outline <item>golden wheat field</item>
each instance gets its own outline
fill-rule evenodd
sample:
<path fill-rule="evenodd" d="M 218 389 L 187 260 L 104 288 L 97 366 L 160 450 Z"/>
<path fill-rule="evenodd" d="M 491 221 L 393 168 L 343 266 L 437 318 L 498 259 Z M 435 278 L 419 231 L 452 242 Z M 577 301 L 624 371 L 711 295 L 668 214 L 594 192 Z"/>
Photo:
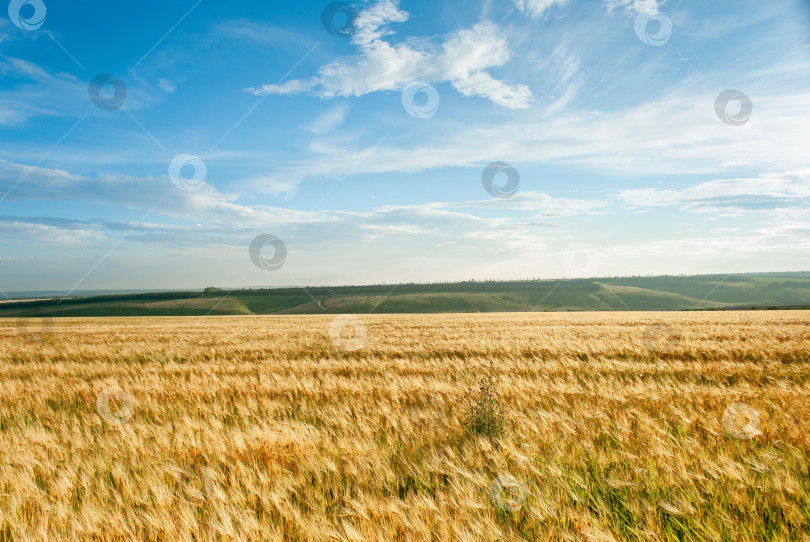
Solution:
<path fill-rule="evenodd" d="M 810 312 L 759 312 L 401 315 L 250 317 L 78 319 L 0 323 L 0 540 L 216 540 L 367 541 L 624 540 L 807 540 L 810 536 Z M 464 393 L 488 372 L 491 363 L 505 421 L 504 433 L 493 439 L 468 433 L 464 421 Z"/>

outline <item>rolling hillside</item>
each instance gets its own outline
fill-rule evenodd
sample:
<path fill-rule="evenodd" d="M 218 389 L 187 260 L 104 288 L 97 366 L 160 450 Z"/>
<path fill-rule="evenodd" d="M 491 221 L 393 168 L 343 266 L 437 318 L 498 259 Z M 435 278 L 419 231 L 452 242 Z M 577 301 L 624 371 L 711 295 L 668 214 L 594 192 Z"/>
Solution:
<path fill-rule="evenodd" d="M 729 275 L 635 277 L 580 280 L 491 281 L 481 282 L 234 290 L 228 291 L 210 288 L 203 292 L 165 292 L 106 295 L 66 299 L 43 299 L 9 302 L 0 305 L 0 317 L 147 316 L 366 313 L 427 313 L 460 312 L 659 310 L 737 309 L 810 306 L 810 273 L 769 273 Z"/>

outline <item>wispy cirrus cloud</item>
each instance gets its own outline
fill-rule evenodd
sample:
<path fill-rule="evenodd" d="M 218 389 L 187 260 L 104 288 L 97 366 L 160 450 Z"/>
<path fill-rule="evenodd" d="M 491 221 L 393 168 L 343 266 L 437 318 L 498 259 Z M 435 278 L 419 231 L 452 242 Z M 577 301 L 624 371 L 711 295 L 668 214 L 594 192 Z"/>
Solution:
<path fill-rule="evenodd" d="M 646 13 L 652 15 L 659 13 L 660 7 L 666 0 L 603 0 L 604 5 L 611 11 L 618 8 L 622 8 L 639 13 Z M 570 0 L 514 0 L 516 6 L 521 12 L 526 13 L 535 18 L 542 17 L 555 6 L 562 7 L 567 5 Z"/>
<path fill-rule="evenodd" d="M 555 5 L 560 6 L 565 6 L 570 0 L 515 0 L 516 7 L 522 12 L 527 13 L 536 18 L 542 16 Z"/>
<path fill-rule="evenodd" d="M 703 90 L 691 90 L 689 81 L 682 87 L 673 89 L 655 100 L 608 112 L 581 108 L 573 113 L 565 108 L 576 96 L 568 96 L 549 119 L 547 110 L 530 112 L 522 117 L 502 122 L 497 126 L 473 122 L 449 125 L 456 137 L 449 137 L 446 130 L 426 135 L 415 144 L 411 141 L 400 144 L 386 142 L 376 146 L 372 143 L 314 141 L 308 146 L 314 158 L 306 163 L 282 164 L 262 177 L 273 187 L 278 183 L 288 186 L 316 177 L 339 178 L 349 171 L 356 173 L 416 172 L 445 167 L 479 168 L 493 161 L 505 161 L 521 167 L 531 164 L 552 163 L 587 168 L 618 174 L 666 176 L 684 174 L 719 174 L 729 169 L 754 167 L 766 171 L 795 171 L 807 162 L 805 136 L 807 117 L 803 111 L 810 111 L 810 92 L 798 91 L 756 96 L 758 115 L 743 127 L 730 127 L 718 119 L 713 106 L 716 95 Z"/>
<path fill-rule="evenodd" d="M 689 212 L 702 213 L 715 213 L 719 212 L 739 214 L 745 212 L 759 212 L 778 209 L 794 208 L 810 210 L 810 169 L 784 173 L 767 173 L 754 178 L 715 180 L 680 189 L 668 189 L 650 188 L 623 190 L 618 195 L 619 199 L 633 206 L 644 207 L 678 206 Z"/>
<path fill-rule="evenodd" d="M 386 216 L 390 217 L 410 213 L 447 216 L 472 215 L 473 209 L 494 209 L 502 212 L 525 211 L 534 213 L 541 218 L 557 218 L 576 215 L 599 209 L 607 204 L 601 200 L 582 200 L 552 197 L 540 192 L 526 190 L 507 200 L 495 199 L 454 202 L 431 201 L 418 205 L 385 205 L 367 212 L 355 213 L 327 210 L 302 211 L 264 205 L 247 205 L 239 203 L 238 195 L 220 193 L 215 187 L 208 185 L 199 190 L 191 192 L 176 189 L 167 176 L 140 178 L 121 175 L 101 175 L 94 177 L 80 175 L 60 169 L 36 168 L 0 161 L 0 192 L 4 193 L 13 185 L 20 174 L 29 175 L 9 196 L 9 201 L 49 200 L 66 202 L 91 200 L 101 204 L 111 204 L 139 211 L 154 209 L 151 216 L 164 216 L 196 223 L 202 221 L 217 226 L 257 227 L 263 225 L 291 225 L 307 223 L 331 223 L 345 219 L 354 221 Z M 54 219 L 47 225 L 58 226 L 73 222 Z M 156 208 L 157 201 L 164 202 Z"/>
<path fill-rule="evenodd" d="M 301 33 L 284 26 L 266 22 L 260 23 L 243 18 L 241 19 L 226 20 L 217 24 L 213 29 L 214 34 L 226 38 L 234 38 L 249 41 L 267 47 L 278 49 L 287 49 L 302 48 L 307 49 L 312 46 L 311 40 Z"/>
<path fill-rule="evenodd" d="M 257 4 L 236 19 L 222 19 L 222 10 L 204 1 L 131 75 L 131 62 L 153 46 L 158 35 L 134 31 L 117 54 L 79 43 L 97 34 L 53 16 L 48 23 L 88 68 L 82 73 L 44 32 L 26 33 L 0 17 L 0 80 L 0 197 L 24 177 L 0 208 L 0 257 L 4 284 L 69 288 L 92 268 L 87 287 L 182 287 L 217 285 L 253 284 L 311 284 L 565 276 L 560 256 L 571 243 L 584 242 L 599 250 L 605 274 L 803 269 L 810 238 L 810 199 L 804 196 L 810 97 L 804 77 L 809 65 L 804 0 L 777 0 L 765 7 L 753 0 L 681 3 L 652 0 L 524 0 L 453 3 L 454 10 L 423 0 L 363 0 L 355 34 L 347 40 L 327 38 L 318 20 L 323 5 Z M 269 276 L 251 264 L 246 248 L 257 233 L 277 234 L 289 247 L 289 260 L 280 274 Z M 103 112 L 88 101 L 87 85 L 97 69 L 125 77 L 129 92 L 124 109 Z M 442 106 L 430 119 L 413 119 L 399 105 L 398 91 L 417 79 L 437 86 Z M 179 190 L 167 177 L 168 164 L 178 153 L 194 153 L 208 165 L 208 184 L 195 193 Z M 521 189 L 510 199 L 488 198 L 481 181 L 482 168 L 494 161 L 508 162 L 521 173 Z M 635 35 L 632 18 L 661 11 L 671 14 L 675 31 L 667 45 L 653 48 Z M 749 95 L 755 110 L 744 126 L 730 126 L 717 116 L 714 100 L 728 87 Z M 287 94 L 283 99 L 261 100 L 243 90 L 273 80 L 294 66 L 292 82 L 252 89 L 256 95 Z M 147 13 L 130 15 L 132 30 L 154 24 Z M 62 139 L 75 121 L 89 117 Z M 302 53 L 322 44 L 300 63 Z"/>
<path fill-rule="evenodd" d="M 86 73 L 79 76 L 62 71 L 49 70 L 30 60 L 0 55 L 0 77 L 3 83 L 0 87 L 0 126 L 18 126 L 33 118 L 42 117 L 78 117 L 85 113 L 99 115 L 104 113 L 88 100 L 88 86 L 90 81 Z M 167 94 L 175 93 L 175 85 L 170 81 L 162 77 L 150 82 L 136 76 L 124 77 L 127 88 L 126 100 L 121 108 L 121 112 L 132 112 L 148 109 L 162 102 Z"/>
<path fill-rule="evenodd" d="M 655 15 L 659 13 L 660 7 L 666 0 L 603 0 L 609 11 L 618 8 L 622 8 L 639 13 L 645 13 L 651 15 Z"/>
<path fill-rule="evenodd" d="M 342 124 L 345 120 L 350 108 L 348 104 L 344 103 L 337 106 L 320 115 L 308 124 L 304 125 L 304 129 L 316 135 L 323 135 L 329 133 Z"/>
<path fill-rule="evenodd" d="M 76 221 L 46 217 L 41 218 L 19 217 L 0 217 L 0 234 L 6 243 L 15 240 L 23 240 L 27 241 L 34 240 L 40 243 L 71 247 L 80 246 L 105 238 L 105 233 L 96 227 L 83 221 Z"/>
<path fill-rule="evenodd" d="M 438 207 L 450 208 L 491 209 L 503 212 L 520 211 L 527 211 L 535 213 L 535 217 L 548 219 L 574 216 L 581 214 L 590 214 L 597 213 L 609 205 L 606 201 L 598 199 L 575 199 L 552 197 L 545 193 L 534 191 L 522 191 L 507 199 L 494 198 L 492 199 L 460 202 L 449 204 L 432 204 Z"/>

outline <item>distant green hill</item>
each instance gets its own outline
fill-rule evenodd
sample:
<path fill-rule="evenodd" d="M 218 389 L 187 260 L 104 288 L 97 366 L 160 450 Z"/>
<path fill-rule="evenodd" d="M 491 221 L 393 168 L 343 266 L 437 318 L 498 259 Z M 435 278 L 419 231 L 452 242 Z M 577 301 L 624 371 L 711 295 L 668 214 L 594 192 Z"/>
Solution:
<path fill-rule="evenodd" d="M 226 291 L 211 287 L 202 292 L 167 292 L 103 295 L 90 297 L 12 302 L 0 304 L 0 317 L 151 316 L 234 315 L 269 314 L 400 313 L 548 311 L 675 310 L 774 308 L 810 307 L 810 272 L 720 275 L 635 277 L 576 280 L 479 281 L 451 283 L 234 290 Z"/>

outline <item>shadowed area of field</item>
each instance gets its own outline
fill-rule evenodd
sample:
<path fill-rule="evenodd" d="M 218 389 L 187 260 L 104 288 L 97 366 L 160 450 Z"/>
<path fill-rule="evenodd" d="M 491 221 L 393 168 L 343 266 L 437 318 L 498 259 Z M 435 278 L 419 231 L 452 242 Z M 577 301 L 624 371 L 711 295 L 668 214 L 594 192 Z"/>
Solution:
<path fill-rule="evenodd" d="M 739 540 L 794 539 L 810 536 L 810 318 L 809 311 L 746 312 L 429 315 L 362 315 L 353 320 L 326 316 L 0 320 L 0 540 L 436 540 Z M 491 361 L 506 420 L 505 434 L 492 440 L 470 435 L 463 424 L 463 395 L 488 369 Z M 509 474 L 526 488 L 525 500 L 506 510 L 497 507 L 490 491 L 494 481 Z M 748 418 L 738 423 L 729 411 L 742 403 Z"/>

